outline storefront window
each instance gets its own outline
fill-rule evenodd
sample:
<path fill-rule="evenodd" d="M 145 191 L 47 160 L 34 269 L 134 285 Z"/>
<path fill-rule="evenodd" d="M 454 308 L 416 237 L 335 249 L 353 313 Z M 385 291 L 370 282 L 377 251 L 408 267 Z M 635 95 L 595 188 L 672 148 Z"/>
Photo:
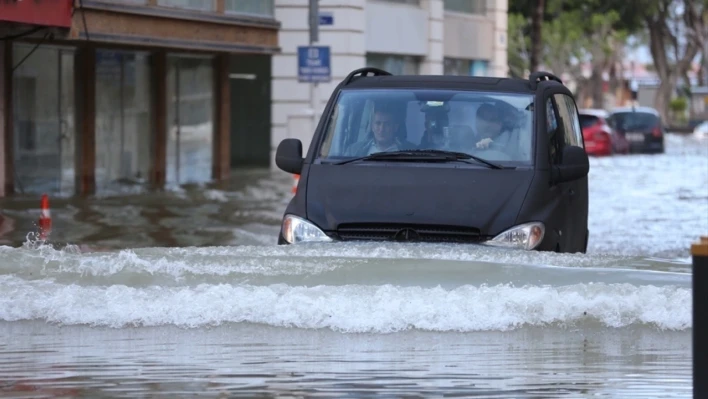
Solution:
<path fill-rule="evenodd" d="M 160 6 L 190 9 L 204 11 L 215 11 L 215 0 L 158 0 L 157 3 Z"/>
<path fill-rule="evenodd" d="M 397 3 L 404 4 L 420 6 L 420 0 L 379 0 L 382 1 L 393 3 Z"/>
<path fill-rule="evenodd" d="M 16 61 L 24 60 L 13 73 L 13 101 L 15 189 L 21 193 L 48 193 L 73 194 L 74 188 L 76 127 L 75 122 L 74 93 L 74 52 L 70 49 L 57 47 L 43 46 L 35 49 L 35 45 L 15 44 L 13 48 L 13 56 Z"/>
<path fill-rule="evenodd" d="M 104 188 L 118 181 L 127 181 L 133 183 L 147 183 L 152 158 L 151 153 L 152 134 L 151 123 L 150 74 L 147 53 L 124 52 L 99 50 L 96 55 L 96 183 L 98 188 Z"/>
<path fill-rule="evenodd" d="M 468 60 L 464 59 L 444 58 L 444 75 L 471 76 L 488 76 L 488 66 L 489 62 L 485 60 Z"/>
<path fill-rule="evenodd" d="M 473 60 L 470 67 L 470 75 L 475 76 L 488 76 L 489 62 L 486 60 Z"/>
<path fill-rule="evenodd" d="M 213 70 L 211 57 L 170 56 L 168 60 L 168 122 L 167 167 L 166 179 L 168 184 L 198 183 L 211 180 L 213 153 L 213 117 L 214 111 Z"/>
<path fill-rule="evenodd" d="M 414 75 L 419 73 L 419 68 L 420 62 L 418 57 L 410 56 L 386 55 L 369 53 L 367 56 L 367 66 L 379 68 L 387 71 L 395 75 Z"/>
<path fill-rule="evenodd" d="M 274 16 L 274 0 L 225 0 L 225 10 L 229 13 L 240 13 L 253 14 L 265 16 Z"/>
<path fill-rule="evenodd" d="M 476 14 L 486 14 L 486 0 L 444 0 L 444 7 L 445 11 L 450 11 L 463 13 Z"/>
<path fill-rule="evenodd" d="M 463 59 L 445 58 L 444 61 L 444 75 L 468 76 L 471 69 L 471 61 Z"/>

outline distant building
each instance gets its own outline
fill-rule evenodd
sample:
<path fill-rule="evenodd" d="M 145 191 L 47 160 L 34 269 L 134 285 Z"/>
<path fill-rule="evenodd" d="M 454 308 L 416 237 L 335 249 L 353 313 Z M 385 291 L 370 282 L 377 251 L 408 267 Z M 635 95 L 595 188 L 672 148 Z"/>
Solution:
<path fill-rule="evenodd" d="M 276 19 L 283 23 L 279 36 L 282 52 L 273 57 L 273 95 L 271 149 L 271 159 L 280 140 L 290 137 L 300 138 L 306 150 L 310 142 L 316 122 L 335 86 L 352 70 L 366 66 L 382 68 L 394 74 L 437 74 L 491 76 L 508 76 L 507 55 L 507 0 L 329 0 L 320 2 L 320 12 L 327 18 L 320 27 L 318 45 L 330 46 L 331 56 L 331 82 L 319 83 L 313 91 L 311 83 L 298 82 L 298 60 L 297 47 L 309 45 L 308 16 L 308 0 L 276 0 Z"/>
<path fill-rule="evenodd" d="M 55 192 L 91 194 L 121 180 L 160 186 L 167 184 L 197 183 L 225 177 L 232 165 L 269 163 L 271 56 L 279 51 L 279 22 L 274 18 L 274 0 L 51 0 L 47 1 L 0 1 L 0 100 L 0 196 L 15 193 Z"/>

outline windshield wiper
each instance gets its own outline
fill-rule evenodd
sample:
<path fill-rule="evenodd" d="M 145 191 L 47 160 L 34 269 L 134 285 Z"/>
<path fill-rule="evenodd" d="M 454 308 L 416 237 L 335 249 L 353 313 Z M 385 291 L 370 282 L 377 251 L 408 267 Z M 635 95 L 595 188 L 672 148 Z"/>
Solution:
<path fill-rule="evenodd" d="M 428 153 L 422 152 L 417 152 L 417 150 L 403 150 L 399 151 L 395 151 L 379 152 L 368 155 L 345 160 L 333 163 L 333 165 L 340 165 L 362 160 L 423 160 L 444 161 L 450 159 L 449 155 L 443 154 Z"/>
<path fill-rule="evenodd" d="M 333 163 L 335 165 L 339 165 L 364 160 L 393 160 L 397 159 L 404 160 L 420 160 L 449 161 L 453 160 L 464 161 L 471 159 L 480 163 L 484 164 L 493 169 L 504 169 L 504 167 L 495 163 L 473 155 L 461 152 L 428 149 L 422 150 L 407 150 L 383 152 L 374 153 L 370 155 L 359 157 Z"/>
<path fill-rule="evenodd" d="M 430 149 L 423 149 L 421 150 L 410 150 L 407 152 L 418 154 L 422 154 L 439 155 L 451 157 L 456 160 L 466 160 L 471 159 L 484 164 L 494 169 L 503 169 L 504 167 L 495 163 L 473 155 L 462 152 L 440 150 Z"/>

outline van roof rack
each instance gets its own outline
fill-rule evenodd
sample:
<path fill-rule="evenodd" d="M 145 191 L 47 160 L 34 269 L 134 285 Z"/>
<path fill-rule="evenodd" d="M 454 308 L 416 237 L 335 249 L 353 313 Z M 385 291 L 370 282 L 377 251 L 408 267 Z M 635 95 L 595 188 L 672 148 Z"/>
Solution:
<path fill-rule="evenodd" d="M 360 76 L 366 76 L 371 73 L 375 76 L 391 76 L 392 74 L 384 70 L 378 68 L 372 67 L 366 67 L 360 68 L 355 70 L 348 74 L 344 81 L 344 85 L 349 84 L 355 77 Z"/>
<path fill-rule="evenodd" d="M 536 71 L 538 72 L 530 73 L 529 80 L 531 84 L 532 89 L 536 89 L 537 85 L 540 81 L 547 80 L 552 80 L 557 82 L 563 84 L 562 80 L 555 75 L 549 72 L 541 71 Z"/>

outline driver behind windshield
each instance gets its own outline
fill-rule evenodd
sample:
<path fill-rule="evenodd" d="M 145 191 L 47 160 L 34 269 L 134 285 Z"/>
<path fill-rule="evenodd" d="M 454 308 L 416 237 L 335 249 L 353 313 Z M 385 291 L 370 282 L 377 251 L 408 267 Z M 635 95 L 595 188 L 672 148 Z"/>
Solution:
<path fill-rule="evenodd" d="M 395 113 L 390 108 L 380 105 L 375 108 L 372 116 L 371 125 L 371 130 L 365 140 L 359 141 L 351 145 L 347 152 L 348 156 L 359 156 L 370 155 L 374 153 L 415 149 L 417 147 L 412 143 L 399 138 L 399 132 L 400 124 Z"/>

